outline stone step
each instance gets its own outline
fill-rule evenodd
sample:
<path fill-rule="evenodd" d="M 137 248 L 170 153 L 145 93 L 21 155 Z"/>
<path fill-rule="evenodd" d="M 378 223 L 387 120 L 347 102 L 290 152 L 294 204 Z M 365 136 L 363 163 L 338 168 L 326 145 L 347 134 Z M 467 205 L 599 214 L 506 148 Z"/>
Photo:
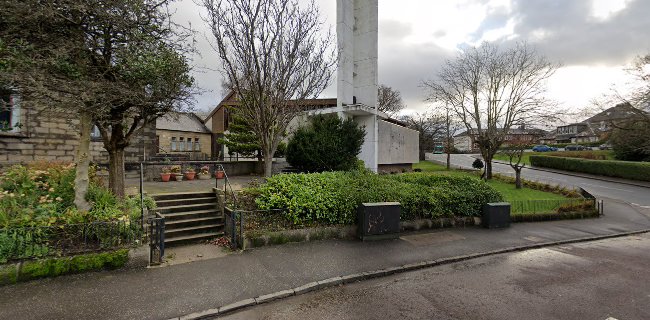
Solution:
<path fill-rule="evenodd" d="M 159 208 L 163 208 L 182 205 L 206 204 L 216 204 L 216 198 L 214 195 L 211 197 L 189 198 L 183 199 L 159 200 L 156 201 L 157 207 Z"/>
<path fill-rule="evenodd" d="M 149 195 L 156 201 L 163 200 L 188 199 L 197 198 L 211 197 L 215 196 L 213 192 L 187 192 L 167 193 L 153 194 Z"/>
<path fill-rule="evenodd" d="M 200 233 L 189 235 L 174 237 L 165 237 L 165 242 L 164 240 L 166 246 L 171 245 L 178 245 L 183 243 L 194 242 L 213 239 L 217 237 L 223 236 L 223 232 L 209 232 L 205 233 Z"/>
<path fill-rule="evenodd" d="M 161 214 L 165 219 L 166 224 L 170 223 L 174 223 L 175 221 L 188 219 L 209 218 L 209 217 L 220 218 L 221 217 L 221 213 L 215 209 L 206 209 L 208 210 L 185 211 L 181 212 L 167 213 Z"/>
<path fill-rule="evenodd" d="M 205 225 L 201 225 L 179 228 L 177 228 L 165 229 L 165 234 L 166 236 L 170 235 L 172 237 L 179 234 L 179 233 L 191 231 L 201 231 L 207 229 L 219 229 L 213 231 L 222 231 L 222 229 L 224 225 L 222 224 L 207 224 Z"/>
<path fill-rule="evenodd" d="M 202 204 L 180 205 L 173 206 L 169 206 L 155 209 L 161 214 L 165 216 L 165 215 L 175 213 L 179 213 L 199 211 L 210 210 L 217 210 L 217 203 L 204 203 Z"/>
<path fill-rule="evenodd" d="M 185 224 L 190 224 L 199 225 L 203 223 L 207 223 L 220 222 L 224 219 L 220 216 L 212 216 L 208 217 L 196 218 L 183 219 L 179 219 L 167 221 L 165 223 L 166 229 L 169 228 L 173 228 L 184 225 Z"/>

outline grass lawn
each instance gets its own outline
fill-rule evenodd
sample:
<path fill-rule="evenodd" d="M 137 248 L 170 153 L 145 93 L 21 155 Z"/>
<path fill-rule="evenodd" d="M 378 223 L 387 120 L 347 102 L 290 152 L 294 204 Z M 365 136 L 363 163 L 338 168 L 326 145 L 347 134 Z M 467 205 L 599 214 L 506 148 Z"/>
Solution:
<path fill-rule="evenodd" d="M 486 182 L 504 196 L 504 200 L 512 204 L 512 212 L 527 214 L 531 213 L 554 212 L 560 206 L 565 203 L 568 198 L 558 194 L 536 190 L 528 188 L 516 189 L 513 183 L 512 184 L 496 180 L 491 180 Z M 456 170 L 446 171 L 446 166 L 426 161 L 419 162 L 412 167 L 422 169 L 423 172 L 429 172 L 437 174 L 458 175 L 477 177 L 471 172 Z"/>
<path fill-rule="evenodd" d="M 527 165 L 530 165 L 530 155 L 536 155 L 559 156 L 569 157 L 576 158 L 585 158 L 589 159 L 590 157 L 594 156 L 598 158 L 604 157 L 604 160 L 615 160 L 614 157 L 613 151 L 609 150 L 594 150 L 590 151 L 568 151 L 546 152 L 525 152 L 521 161 Z M 496 154 L 493 159 L 505 162 L 509 162 L 508 156 L 504 154 Z"/>

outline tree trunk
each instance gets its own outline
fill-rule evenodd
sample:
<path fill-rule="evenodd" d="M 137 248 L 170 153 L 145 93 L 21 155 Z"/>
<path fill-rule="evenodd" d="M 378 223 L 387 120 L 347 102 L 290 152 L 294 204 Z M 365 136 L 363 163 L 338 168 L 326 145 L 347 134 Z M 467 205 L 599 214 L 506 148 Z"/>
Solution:
<path fill-rule="evenodd" d="M 125 196 L 125 181 L 124 177 L 125 173 L 124 162 L 124 149 L 120 148 L 112 148 L 109 152 L 109 187 L 113 194 L 121 198 Z"/>
<path fill-rule="evenodd" d="M 80 114 L 79 139 L 79 145 L 77 150 L 75 162 L 76 164 L 76 170 L 74 186 L 75 193 L 74 204 L 79 211 L 89 211 L 91 208 L 90 204 L 86 201 L 86 195 L 88 191 L 89 183 L 89 167 L 91 154 L 90 153 L 90 136 L 92 128 L 92 120 L 90 115 L 88 112 L 82 111 Z"/>
<path fill-rule="evenodd" d="M 516 189 L 520 189 L 522 188 L 521 175 L 521 168 L 517 168 L 516 170 L 515 168 L 515 183 Z"/>
<path fill-rule="evenodd" d="M 449 150 L 447 150 L 446 161 L 446 166 L 447 170 L 450 170 L 450 155 Z"/>
<path fill-rule="evenodd" d="M 273 158 L 272 154 L 266 153 L 264 153 L 264 176 L 267 177 L 271 177 L 272 173 L 272 162 Z"/>
<path fill-rule="evenodd" d="M 485 172 L 485 179 L 488 180 L 492 179 L 492 163 L 493 155 L 488 155 L 488 156 L 484 158 Z"/>

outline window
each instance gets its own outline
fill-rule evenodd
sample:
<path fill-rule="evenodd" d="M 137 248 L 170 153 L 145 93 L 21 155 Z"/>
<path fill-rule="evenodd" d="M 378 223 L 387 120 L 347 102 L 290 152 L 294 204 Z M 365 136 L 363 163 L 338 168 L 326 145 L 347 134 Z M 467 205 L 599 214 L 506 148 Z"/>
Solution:
<path fill-rule="evenodd" d="M 192 151 L 193 149 L 193 145 L 192 138 L 187 138 L 187 151 Z"/>
<path fill-rule="evenodd" d="M 183 137 L 180 137 L 179 140 L 179 151 L 184 151 L 185 149 L 185 142 Z"/>
<path fill-rule="evenodd" d="M 20 103 L 18 95 L 14 94 L 10 91 L 0 91 L 0 132 L 20 132 L 20 128 L 22 127 L 20 120 Z"/>
<path fill-rule="evenodd" d="M 101 134 L 97 126 L 95 124 L 92 128 L 91 134 L 90 135 L 91 139 L 97 139 L 101 138 Z"/>
<path fill-rule="evenodd" d="M 177 149 L 177 141 L 176 137 L 172 137 L 171 140 L 171 151 L 176 151 Z"/>
<path fill-rule="evenodd" d="M 195 144 L 194 142 L 195 151 L 199 151 L 201 150 L 200 145 L 199 138 L 195 138 Z"/>

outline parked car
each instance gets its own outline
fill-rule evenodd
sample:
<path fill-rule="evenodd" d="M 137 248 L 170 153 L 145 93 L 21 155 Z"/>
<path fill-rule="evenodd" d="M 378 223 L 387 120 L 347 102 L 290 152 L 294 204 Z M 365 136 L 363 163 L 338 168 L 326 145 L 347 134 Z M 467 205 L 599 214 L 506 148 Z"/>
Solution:
<path fill-rule="evenodd" d="M 565 148 L 566 151 L 576 151 L 591 150 L 591 148 L 580 145 L 567 145 Z"/>
<path fill-rule="evenodd" d="M 546 145 L 537 145 L 532 148 L 532 151 L 537 152 L 542 152 L 557 151 L 558 149 L 554 147 L 550 147 Z"/>
<path fill-rule="evenodd" d="M 601 144 L 599 147 L 600 150 L 610 150 L 612 147 L 612 145 L 610 144 Z"/>

